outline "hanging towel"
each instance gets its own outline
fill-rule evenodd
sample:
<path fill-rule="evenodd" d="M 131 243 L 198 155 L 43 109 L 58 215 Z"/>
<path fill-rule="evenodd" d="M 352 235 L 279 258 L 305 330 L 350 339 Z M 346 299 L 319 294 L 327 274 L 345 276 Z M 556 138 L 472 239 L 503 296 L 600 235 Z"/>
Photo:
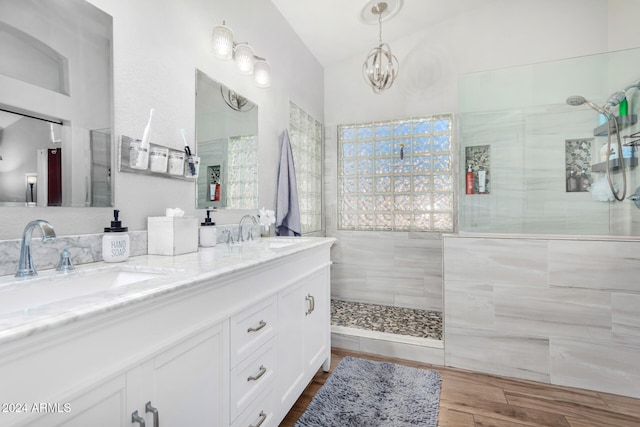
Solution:
<path fill-rule="evenodd" d="M 300 214 L 294 163 L 289 138 L 288 130 L 286 129 L 279 135 L 280 149 L 280 161 L 278 173 L 277 190 L 276 215 L 276 234 L 280 236 L 301 236 Z"/>

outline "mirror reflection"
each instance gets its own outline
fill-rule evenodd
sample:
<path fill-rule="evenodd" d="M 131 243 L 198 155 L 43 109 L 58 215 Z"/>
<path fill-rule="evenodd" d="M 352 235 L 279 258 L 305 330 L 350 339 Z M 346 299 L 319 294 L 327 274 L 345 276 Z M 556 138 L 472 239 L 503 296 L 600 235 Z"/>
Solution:
<path fill-rule="evenodd" d="M 258 106 L 239 94 L 214 80 L 201 71 L 196 70 L 196 128 L 197 154 L 200 158 L 200 167 L 196 189 L 196 208 L 203 209 L 211 207 L 241 209 L 258 209 Z"/>
<path fill-rule="evenodd" d="M 0 206 L 112 206 L 111 168 L 112 156 L 112 17 L 84 0 L 68 0 L 60 3 L 43 0 L 0 0 L 0 80 Z"/>

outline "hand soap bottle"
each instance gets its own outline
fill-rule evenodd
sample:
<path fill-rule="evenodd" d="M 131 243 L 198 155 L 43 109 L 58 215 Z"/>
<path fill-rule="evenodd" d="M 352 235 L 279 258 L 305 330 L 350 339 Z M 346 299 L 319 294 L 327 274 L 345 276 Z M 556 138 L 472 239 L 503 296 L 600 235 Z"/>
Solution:
<path fill-rule="evenodd" d="M 129 246 L 130 242 L 128 232 L 128 227 L 122 227 L 122 224 L 118 217 L 119 215 L 119 210 L 114 210 L 114 220 L 110 222 L 112 226 L 104 228 L 104 234 L 102 244 L 102 248 L 103 260 L 106 262 L 118 262 L 125 261 L 128 259 L 130 252 Z"/>
<path fill-rule="evenodd" d="M 212 247 L 216 245 L 217 241 L 217 230 L 215 226 L 215 222 L 212 222 L 210 215 L 211 210 L 207 210 L 206 213 L 207 217 L 205 219 L 201 224 L 199 231 L 199 242 L 201 247 Z"/>

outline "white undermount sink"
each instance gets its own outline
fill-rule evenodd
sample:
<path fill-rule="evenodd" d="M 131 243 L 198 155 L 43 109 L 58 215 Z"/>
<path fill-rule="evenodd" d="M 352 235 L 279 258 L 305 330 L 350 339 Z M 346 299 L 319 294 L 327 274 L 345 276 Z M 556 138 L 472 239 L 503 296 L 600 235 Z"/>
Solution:
<path fill-rule="evenodd" d="M 275 237 L 270 237 L 263 240 L 267 241 L 269 249 L 276 249 L 274 250 L 286 248 L 290 246 L 306 242 L 310 239 L 308 239 L 297 237 L 279 237 L 281 238 Z"/>
<path fill-rule="evenodd" d="M 18 311 L 56 302 L 116 289 L 167 275 L 167 272 L 159 271 L 140 271 L 125 269 L 117 266 L 89 270 L 79 271 L 47 277 L 42 277 L 19 280 L 0 286 L 0 314 Z"/>

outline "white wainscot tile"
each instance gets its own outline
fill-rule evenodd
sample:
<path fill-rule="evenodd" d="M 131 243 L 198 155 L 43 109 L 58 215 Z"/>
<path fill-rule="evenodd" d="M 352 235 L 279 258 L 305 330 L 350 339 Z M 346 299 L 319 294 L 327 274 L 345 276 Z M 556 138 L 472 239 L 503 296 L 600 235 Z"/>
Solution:
<path fill-rule="evenodd" d="M 444 237 L 444 272 L 446 280 L 471 281 L 475 282 L 480 281 L 496 284 L 512 284 L 534 286 L 547 286 L 547 242 L 542 240 L 526 239 L 501 239 Z"/>
<path fill-rule="evenodd" d="M 640 348 L 606 343 L 583 342 L 559 339 L 551 339 L 551 382 L 555 384 L 570 386 L 640 398 L 640 369 L 638 369 L 638 360 L 640 360 Z"/>
<path fill-rule="evenodd" d="M 515 332 L 531 336 L 574 338 L 596 338 L 606 340 L 611 339 L 611 306 L 609 294 L 604 292 L 573 288 L 550 288 L 542 289 L 538 288 L 495 286 L 494 291 L 495 313 L 495 321 L 496 331 Z"/>
<path fill-rule="evenodd" d="M 544 382 L 549 383 L 549 343 L 548 339 L 517 336 L 454 326 L 449 326 L 445 321 L 445 365 L 488 373 Z"/>
<path fill-rule="evenodd" d="M 640 283 L 638 279 L 638 273 L 640 266 L 640 242 L 604 241 L 585 241 L 554 240 L 549 242 L 549 284 L 556 286 L 579 287 L 585 288 L 617 290 L 640 291 Z"/>
<path fill-rule="evenodd" d="M 493 286 L 485 284 L 476 284 L 468 282 L 447 281 L 445 289 L 445 308 L 444 312 L 446 325 L 461 326 L 472 328 L 494 330 L 494 315 Z"/>
<path fill-rule="evenodd" d="M 620 337 L 626 339 L 628 342 L 640 345 L 640 294 L 616 293 L 612 293 L 612 332 L 616 338 Z"/>

